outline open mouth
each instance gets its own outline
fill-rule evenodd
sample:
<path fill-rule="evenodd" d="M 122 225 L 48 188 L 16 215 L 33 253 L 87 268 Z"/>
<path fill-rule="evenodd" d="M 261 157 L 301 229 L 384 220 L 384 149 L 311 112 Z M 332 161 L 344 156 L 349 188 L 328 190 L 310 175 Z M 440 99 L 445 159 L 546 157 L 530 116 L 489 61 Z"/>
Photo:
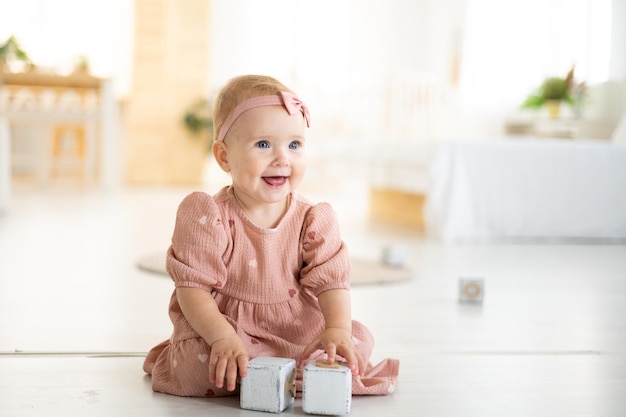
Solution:
<path fill-rule="evenodd" d="M 262 177 L 265 182 L 269 185 L 273 187 L 279 187 L 285 184 L 287 180 L 288 177 L 282 176 L 270 176 L 266 177 Z"/>

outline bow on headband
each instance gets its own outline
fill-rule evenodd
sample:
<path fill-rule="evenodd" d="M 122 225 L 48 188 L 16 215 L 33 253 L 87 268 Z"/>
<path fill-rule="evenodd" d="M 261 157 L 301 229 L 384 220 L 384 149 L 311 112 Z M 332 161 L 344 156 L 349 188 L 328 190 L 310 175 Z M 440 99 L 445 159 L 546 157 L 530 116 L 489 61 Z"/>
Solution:
<path fill-rule="evenodd" d="M 222 141 L 237 118 L 246 111 L 260 106 L 279 105 L 283 105 L 290 116 L 300 112 L 304 117 L 307 127 L 310 127 L 310 115 L 306 105 L 292 93 L 284 91 L 280 91 L 280 96 L 276 95 L 271 95 L 254 97 L 243 102 L 238 105 L 224 122 L 219 131 L 216 141 Z"/>
<path fill-rule="evenodd" d="M 310 125 L 310 115 L 307 107 L 298 97 L 293 94 L 289 92 L 281 91 L 281 96 L 285 107 L 287 111 L 290 115 L 296 114 L 298 111 L 302 113 L 306 122 L 308 128 Z"/>

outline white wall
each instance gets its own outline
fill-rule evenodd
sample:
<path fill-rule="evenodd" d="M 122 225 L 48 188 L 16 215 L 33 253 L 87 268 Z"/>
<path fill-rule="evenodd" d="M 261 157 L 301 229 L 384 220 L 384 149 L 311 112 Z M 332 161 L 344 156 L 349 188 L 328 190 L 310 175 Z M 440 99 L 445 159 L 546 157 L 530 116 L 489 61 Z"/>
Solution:
<path fill-rule="evenodd" d="M 610 73 L 611 79 L 624 81 L 626 78 L 626 0 L 613 0 L 612 3 L 612 55 Z"/>
<path fill-rule="evenodd" d="M 383 100 L 395 79 L 424 79 L 440 83 L 451 96 L 441 101 L 448 107 L 445 113 L 450 117 L 456 113 L 456 96 L 468 90 L 466 104 L 483 112 L 471 120 L 484 119 L 496 126 L 502 126 L 502 118 L 515 107 L 515 102 L 500 97 L 506 89 L 521 101 L 532 86 L 521 80 L 510 81 L 507 88 L 489 85 L 491 69 L 480 59 L 475 62 L 484 81 L 472 74 L 461 87 L 456 84 L 459 64 L 472 66 L 472 60 L 462 56 L 461 49 L 467 39 L 467 10 L 470 4 L 493 4 L 486 0 L 318 0 L 310 2 L 287 0 L 212 0 L 214 29 L 209 35 L 212 43 L 211 94 L 229 78 L 242 73 L 265 73 L 275 75 L 298 91 L 315 110 L 315 127 L 321 136 L 334 132 L 340 135 L 378 135 L 389 130 L 389 108 Z M 114 77 L 114 87 L 119 96 L 128 91 L 131 40 L 132 1 L 72 0 L 0 0 L 3 9 L 12 12 L 0 14 L 0 40 L 15 32 L 40 65 L 68 67 L 76 54 L 89 55 L 96 74 Z M 626 79 L 626 0 L 612 0 L 613 15 L 610 77 L 613 83 L 607 88 L 598 88 L 598 105 L 588 111 L 592 114 L 608 114 L 612 118 L 624 111 L 624 83 Z M 526 60 L 517 61 L 515 51 L 523 49 L 523 42 L 504 58 L 506 66 L 493 70 L 505 77 L 508 73 L 507 68 L 526 65 Z M 498 97 L 482 111 L 475 101 L 481 95 Z M 529 2 L 509 2 L 502 8 L 529 7 Z M 465 132 L 480 128 L 470 124 L 458 125 Z M 533 21 L 520 22 L 524 31 L 532 27 Z M 535 66 L 524 72 L 543 76 Z M 542 7 L 543 1 L 532 0 L 533 7 Z M 494 50 L 487 55 L 501 56 L 502 51 Z M 491 33 L 488 38 L 498 37 L 500 33 Z M 478 85 L 476 92 L 467 86 Z"/>
<path fill-rule="evenodd" d="M 438 78 L 440 83 L 449 83 L 453 76 L 455 59 L 458 58 L 465 0 L 320 0 L 313 2 L 296 2 L 289 0 L 268 0 L 261 3 L 254 0 L 213 0 L 212 69 L 213 91 L 231 77 L 244 73 L 264 73 L 276 76 L 296 90 L 312 107 L 314 118 L 313 135 L 326 136 L 364 135 L 379 136 L 389 128 L 388 114 L 388 91 L 393 80 L 400 77 L 411 78 L 425 76 L 429 79 Z"/>
<path fill-rule="evenodd" d="M 566 32 L 549 35 L 539 34 L 534 25 L 550 29 L 550 19 L 558 19 L 562 29 L 575 31 L 577 38 L 601 36 L 597 33 L 585 34 L 587 0 L 577 0 L 575 6 L 566 0 L 519 2 L 501 2 L 497 0 L 320 0 L 313 2 L 296 2 L 288 0 L 268 0 L 261 3 L 254 0 L 214 0 L 215 31 L 213 35 L 213 78 L 216 89 L 228 78 L 243 73 L 257 72 L 275 75 L 298 91 L 310 104 L 316 116 L 313 134 L 345 136 L 368 136 L 395 135 L 391 112 L 395 112 L 388 102 L 395 101 L 399 82 L 407 82 L 407 88 L 419 88 L 420 82 L 439 85 L 441 91 L 434 120 L 444 113 L 448 120 L 435 134 L 441 136 L 463 134 L 467 136 L 496 135 L 502 133 L 505 118 L 516 112 L 522 101 L 545 77 L 563 74 L 583 55 L 591 57 L 599 52 L 585 42 L 586 52 L 576 51 L 577 42 L 562 43 Z M 626 0 L 610 0 L 614 10 L 611 79 L 621 84 L 626 52 L 624 6 Z M 610 112 L 622 113 L 612 85 L 591 90 L 597 96 L 588 112 L 615 118 Z M 578 66 L 580 76 L 592 70 L 584 63 Z M 415 110 L 400 117 L 415 117 Z"/>
<path fill-rule="evenodd" d="M 613 8 L 612 35 L 612 48 L 610 72 L 610 78 L 617 83 L 615 91 L 613 93 L 613 100 L 607 106 L 607 111 L 612 111 L 611 117 L 617 117 L 626 116 L 626 0 L 613 0 L 612 4 Z"/>
<path fill-rule="evenodd" d="M 304 78 L 315 79 L 322 87 L 325 83 L 338 84 L 333 78 L 339 78 L 349 84 L 362 84 L 383 83 L 385 77 L 397 70 L 408 70 L 446 74 L 451 72 L 452 53 L 457 45 L 462 23 L 465 0 L 322 0 L 306 3 L 287 0 L 267 0 L 261 3 L 254 0 L 213 0 L 213 19 L 214 31 L 212 35 L 213 77 L 218 86 L 233 75 L 254 71 L 271 73 L 282 79 L 289 78 L 293 81 Z"/>

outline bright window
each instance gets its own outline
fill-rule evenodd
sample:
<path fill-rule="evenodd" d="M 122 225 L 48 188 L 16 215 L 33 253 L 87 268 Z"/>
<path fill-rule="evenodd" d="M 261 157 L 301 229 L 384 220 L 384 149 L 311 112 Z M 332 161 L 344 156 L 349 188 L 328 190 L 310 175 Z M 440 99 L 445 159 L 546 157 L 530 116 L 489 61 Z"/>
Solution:
<path fill-rule="evenodd" d="M 460 87 L 462 108 L 491 113 L 506 112 L 517 107 L 526 96 L 548 76 L 564 76 L 574 64 L 576 79 L 591 84 L 608 81 L 611 44 L 611 0 L 530 0 L 518 1 L 486 0 L 468 0 L 464 32 L 464 39 Z"/>

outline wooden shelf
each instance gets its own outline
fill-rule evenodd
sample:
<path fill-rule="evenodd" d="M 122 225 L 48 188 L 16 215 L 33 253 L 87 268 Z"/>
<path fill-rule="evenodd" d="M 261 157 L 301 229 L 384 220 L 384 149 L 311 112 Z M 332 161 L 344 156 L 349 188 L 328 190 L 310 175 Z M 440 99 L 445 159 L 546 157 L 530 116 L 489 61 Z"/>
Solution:
<path fill-rule="evenodd" d="M 12 73 L 0 72 L 0 85 L 11 85 L 37 87 L 54 87 L 77 88 L 90 88 L 95 89 L 100 88 L 102 79 L 92 76 L 88 74 L 74 73 L 67 76 L 36 72 L 18 73 Z"/>

